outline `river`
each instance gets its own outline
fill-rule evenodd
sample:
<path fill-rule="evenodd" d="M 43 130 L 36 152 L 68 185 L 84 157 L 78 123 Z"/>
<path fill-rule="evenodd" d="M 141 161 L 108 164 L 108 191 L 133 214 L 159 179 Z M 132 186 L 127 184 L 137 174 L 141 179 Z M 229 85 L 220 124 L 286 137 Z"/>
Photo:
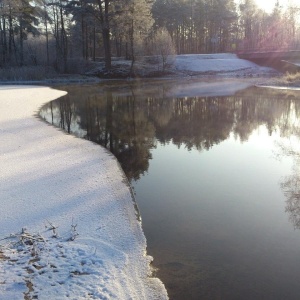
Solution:
<path fill-rule="evenodd" d="M 115 82 L 111 84 L 66 86 L 60 88 L 67 90 L 69 94 L 43 107 L 39 113 L 43 119 L 72 133 L 100 144 L 110 150 L 118 159 L 132 186 L 142 219 L 143 228 L 147 239 L 148 253 L 154 257 L 153 265 L 159 277 L 165 284 L 171 299 L 300 299 L 300 230 L 300 175 L 299 171 L 300 135 L 300 92 L 247 87 L 228 92 L 229 88 L 214 88 L 214 82 L 208 83 L 198 82 L 177 91 L 182 82 L 156 82 L 123 83 Z"/>

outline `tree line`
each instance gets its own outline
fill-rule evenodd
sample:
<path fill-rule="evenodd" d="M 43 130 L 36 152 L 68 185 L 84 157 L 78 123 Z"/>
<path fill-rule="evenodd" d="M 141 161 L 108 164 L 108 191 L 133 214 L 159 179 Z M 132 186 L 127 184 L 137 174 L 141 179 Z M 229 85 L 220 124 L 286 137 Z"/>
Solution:
<path fill-rule="evenodd" d="M 102 57 L 105 63 L 105 68 L 109 70 L 112 65 L 112 57 L 122 57 L 131 61 L 131 67 L 139 56 L 154 55 L 160 55 L 164 57 L 169 54 L 229 52 L 248 49 L 263 49 L 294 48 L 298 46 L 300 35 L 299 25 L 300 5 L 295 5 L 291 0 L 284 9 L 278 0 L 272 12 L 268 13 L 258 8 L 254 0 L 240 0 L 238 4 L 235 0 L 50 0 L 0 0 L 0 67 L 32 65 L 41 65 L 50 66 L 61 72 L 70 72 L 74 64 L 80 61 L 94 61 Z"/>

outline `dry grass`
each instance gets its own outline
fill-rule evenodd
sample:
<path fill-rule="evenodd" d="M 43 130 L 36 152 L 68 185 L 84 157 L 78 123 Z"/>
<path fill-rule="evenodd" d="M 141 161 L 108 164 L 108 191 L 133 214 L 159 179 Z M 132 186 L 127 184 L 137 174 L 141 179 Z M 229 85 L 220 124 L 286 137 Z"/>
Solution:
<path fill-rule="evenodd" d="M 3 260 L 8 259 L 3 253 L 0 249 L 0 260 Z M 1 283 L 0 282 L 0 284 L 1 284 Z"/>
<path fill-rule="evenodd" d="M 262 85 L 273 86 L 282 87 L 299 88 L 300 86 L 300 72 L 296 73 L 291 73 L 287 72 L 287 73 L 281 76 L 277 77 L 272 77 L 268 79 L 263 82 L 258 84 L 258 85 Z"/>
<path fill-rule="evenodd" d="M 295 87 L 300 87 L 300 72 L 294 73 L 287 73 L 281 77 L 277 78 L 276 81 L 276 85 L 288 86 Z"/>
<path fill-rule="evenodd" d="M 283 77 L 286 81 L 291 82 L 299 81 L 300 83 L 300 72 L 296 72 L 298 73 L 285 73 L 287 74 Z"/>

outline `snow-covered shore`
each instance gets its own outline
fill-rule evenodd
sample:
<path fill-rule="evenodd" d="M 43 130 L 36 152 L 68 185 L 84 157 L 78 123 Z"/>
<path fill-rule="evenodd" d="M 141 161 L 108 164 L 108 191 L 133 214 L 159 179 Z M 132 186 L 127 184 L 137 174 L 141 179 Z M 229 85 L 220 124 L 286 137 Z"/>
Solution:
<path fill-rule="evenodd" d="M 66 93 L 45 87 L 27 86 L 1 86 L 0 91 L 0 166 L 0 197 L 1 201 L 0 222 L 0 299 L 29 299 L 116 299 L 167 299 L 167 293 L 164 286 L 159 279 L 150 277 L 151 273 L 150 267 L 151 257 L 146 255 L 146 241 L 140 223 L 137 218 L 131 193 L 123 173 L 114 157 L 100 146 L 87 141 L 76 138 L 42 122 L 34 115 L 41 105 Z"/>

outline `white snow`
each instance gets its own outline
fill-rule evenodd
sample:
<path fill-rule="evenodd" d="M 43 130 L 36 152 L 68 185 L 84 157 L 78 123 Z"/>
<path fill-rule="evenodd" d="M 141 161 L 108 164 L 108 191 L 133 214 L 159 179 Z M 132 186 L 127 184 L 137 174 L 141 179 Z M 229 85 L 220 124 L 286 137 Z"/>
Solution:
<path fill-rule="evenodd" d="M 146 242 L 140 223 L 137 219 L 130 190 L 124 175 L 115 158 L 99 145 L 68 135 L 41 121 L 34 115 L 43 104 L 66 93 L 45 87 L 23 86 L 1 86 L 0 91 L 0 183 L 0 229 L 0 299 L 6 300 L 19 299 L 59 299 L 167 299 L 167 292 L 160 280 L 151 277 L 150 263 L 152 258 L 146 255 Z"/>
<path fill-rule="evenodd" d="M 152 258 L 146 255 L 146 242 L 140 223 L 137 218 L 131 193 L 125 177 L 115 158 L 103 148 L 88 141 L 71 136 L 39 120 L 35 114 L 43 104 L 61 96 L 66 93 L 45 87 L 23 86 L 1 86 L 0 91 L 0 202 L 0 300 L 25 299 L 168 299 L 166 289 L 159 279 L 151 277 L 150 265 Z M 260 67 L 250 62 L 238 59 L 234 54 L 218 54 L 216 55 L 181 55 L 176 57 L 175 68 L 183 74 L 212 72 L 234 75 L 272 73 L 272 69 Z M 180 95 L 193 94 L 198 95 L 200 90 L 203 95 L 224 94 L 230 94 L 252 84 L 248 82 L 225 81 L 207 82 L 194 82 L 187 84 L 179 84 L 173 93 Z"/>
<path fill-rule="evenodd" d="M 258 65 L 249 61 L 243 59 L 239 59 L 236 54 L 228 53 L 220 53 L 218 54 L 200 54 L 180 55 L 176 56 L 174 66 L 177 71 L 192 73 L 192 72 L 205 74 L 233 76 L 254 75 L 261 74 L 267 74 L 274 73 L 274 70 L 270 68 L 258 66 Z"/>

